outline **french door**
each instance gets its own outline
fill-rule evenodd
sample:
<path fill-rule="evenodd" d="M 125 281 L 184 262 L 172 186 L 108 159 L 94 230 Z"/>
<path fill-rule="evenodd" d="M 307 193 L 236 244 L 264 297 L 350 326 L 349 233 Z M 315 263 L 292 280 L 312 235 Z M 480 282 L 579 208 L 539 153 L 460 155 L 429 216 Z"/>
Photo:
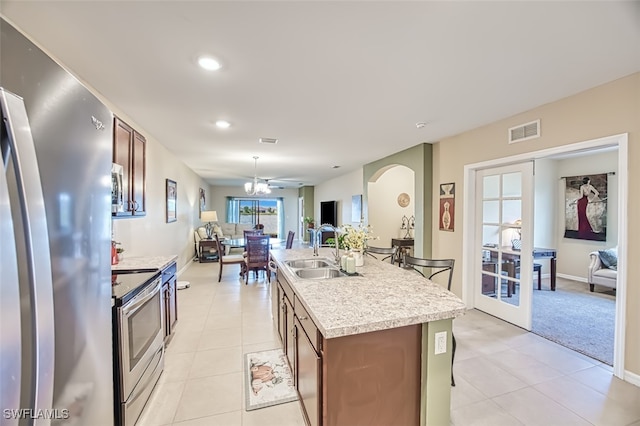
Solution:
<path fill-rule="evenodd" d="M 474 303 L 476 308 L 528 330 L 531 330 L 531 314 L 533 251 L 533 162 L 528 162 L 490 169 L 480 170 L 476 173 L 476 228 L 474 255 Z"/>

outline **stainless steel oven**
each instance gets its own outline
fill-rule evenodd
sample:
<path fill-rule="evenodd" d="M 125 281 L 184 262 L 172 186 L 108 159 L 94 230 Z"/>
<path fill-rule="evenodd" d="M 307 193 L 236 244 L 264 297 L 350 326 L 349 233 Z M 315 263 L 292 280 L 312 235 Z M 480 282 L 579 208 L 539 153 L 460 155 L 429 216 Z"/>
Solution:
<path fill-rule="evenodd" d="M 120 397 L 119 415 L 121 424 L 126 425 L 133 425 L 137 420 L 163 369 L 164 362 L 163 325 L 164 314 L 161 299 L 161 279 L 157 278 L 138 292 L 135 296 L 117 308 L 118 358 Z"/>

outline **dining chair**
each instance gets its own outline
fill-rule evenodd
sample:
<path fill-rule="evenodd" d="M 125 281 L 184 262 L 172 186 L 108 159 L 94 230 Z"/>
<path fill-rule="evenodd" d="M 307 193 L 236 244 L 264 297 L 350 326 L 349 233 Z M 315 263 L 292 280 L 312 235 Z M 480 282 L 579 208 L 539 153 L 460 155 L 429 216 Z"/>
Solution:
<path fill-rule="evenodd" d="M 286 241 L 285 249 L 292 249 L 295 233 L 294 231 L 289 231 L 288 234 Z M 269 275 L 273 274 L 277 274 L 277 267 L 276 262 L 272 259 L 270 257 L 269 264 Z"/>
<path fill-rule="evenodd" d="M 389 259 L 391 264 L 394 264 L 395 262 L 397 251 L 397 246 L 389 247 L 381 247 L 367 246 L 364 251 L 364 254 L 382 261 Z"/>
<path fill-rule="evenodd" d="M 294 239 L 295 233 L 294 231 L 289 231 L 287 236 L 285 249 L 290 249 L 292 248 Z"/>
<path fill-rule="evenodd" d="M 248 236 L 257 235 L 263 235 L 263 229 L 254 229 L 250 230 L 243 230 L 245 241 Z"/>
<path fill-rule="evenodd" d="M 241 276 L 246 273 L 245 268 L 245 262 L 244 258 L 242 254 L 225 254 L 224 248 L 217 234 L 215 236 L 218 251 L 219 267 L 219 275 L 218 282 L 222 281 L 221 280 L 222 272 L 224 265 L 233 264 L 237 264 L 241 265 L 241 269 L 240 274 Z"/>
<path fill-rule="evenodd" d="M 246 265 L 246 271 L 245 284 L 248 284 L 249 273 L 250 269 L 254 271 L 256 279 L 257 280 L 259 270 L 264 270 L 268 280 L 270 283 L 269 258 L 269 235 L 248 235 L 245 239 L 245 245 L 246 255 L 244 258 Z"/>
<path fill-rule="evenodd" d="M 405 255 L 402 268 L 414 270 L 424 277 L 432 280 L 434 276 L 443 273 L 447 275 L 447 290 L 451 291 L 451 286 L 455 259 L 428 259 L 418 258 L 407 255 Z M 456 349 L 456 340 L 452 331 L 452 360 L 451 385 L 455 387 L 455 382 L 453 372 L 453 366 Z"/>

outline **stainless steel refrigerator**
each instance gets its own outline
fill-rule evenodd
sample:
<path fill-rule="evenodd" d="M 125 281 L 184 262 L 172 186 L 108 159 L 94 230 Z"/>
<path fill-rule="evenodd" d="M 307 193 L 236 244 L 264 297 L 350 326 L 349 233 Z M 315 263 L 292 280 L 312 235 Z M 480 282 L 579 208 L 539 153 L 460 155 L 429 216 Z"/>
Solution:
<path fill-rule="evenodd" d="M 0 359 L 0 424 L 13 426 L 18 424 L 113 425 L 113 372 L 110 261 L 111 215 L 112 113 L 78 81 L 4 19 L 0 19 L 0 95 L 2 106 L 1 150 L 3 167 L 0 176 Z M 86 52 L 99 60 L 98 52 Z"/>

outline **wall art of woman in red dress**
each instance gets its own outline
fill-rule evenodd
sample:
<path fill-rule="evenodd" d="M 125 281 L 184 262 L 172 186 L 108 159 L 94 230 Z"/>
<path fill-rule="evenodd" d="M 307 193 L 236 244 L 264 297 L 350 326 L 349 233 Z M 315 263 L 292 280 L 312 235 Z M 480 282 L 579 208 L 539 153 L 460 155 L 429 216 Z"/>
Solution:
<path fill-rule="evenodd" d="M 585 238 L 595 232 L 591 225 L 587 213 L 587 208 L 590 201 L 599 197 L 599 193 L 592 184 L 589 177 L 583 177 L 583 183 L 579 189 L 581 197 L 575 201 L 577 206 L 578 226 L 578 237 Z"/>

